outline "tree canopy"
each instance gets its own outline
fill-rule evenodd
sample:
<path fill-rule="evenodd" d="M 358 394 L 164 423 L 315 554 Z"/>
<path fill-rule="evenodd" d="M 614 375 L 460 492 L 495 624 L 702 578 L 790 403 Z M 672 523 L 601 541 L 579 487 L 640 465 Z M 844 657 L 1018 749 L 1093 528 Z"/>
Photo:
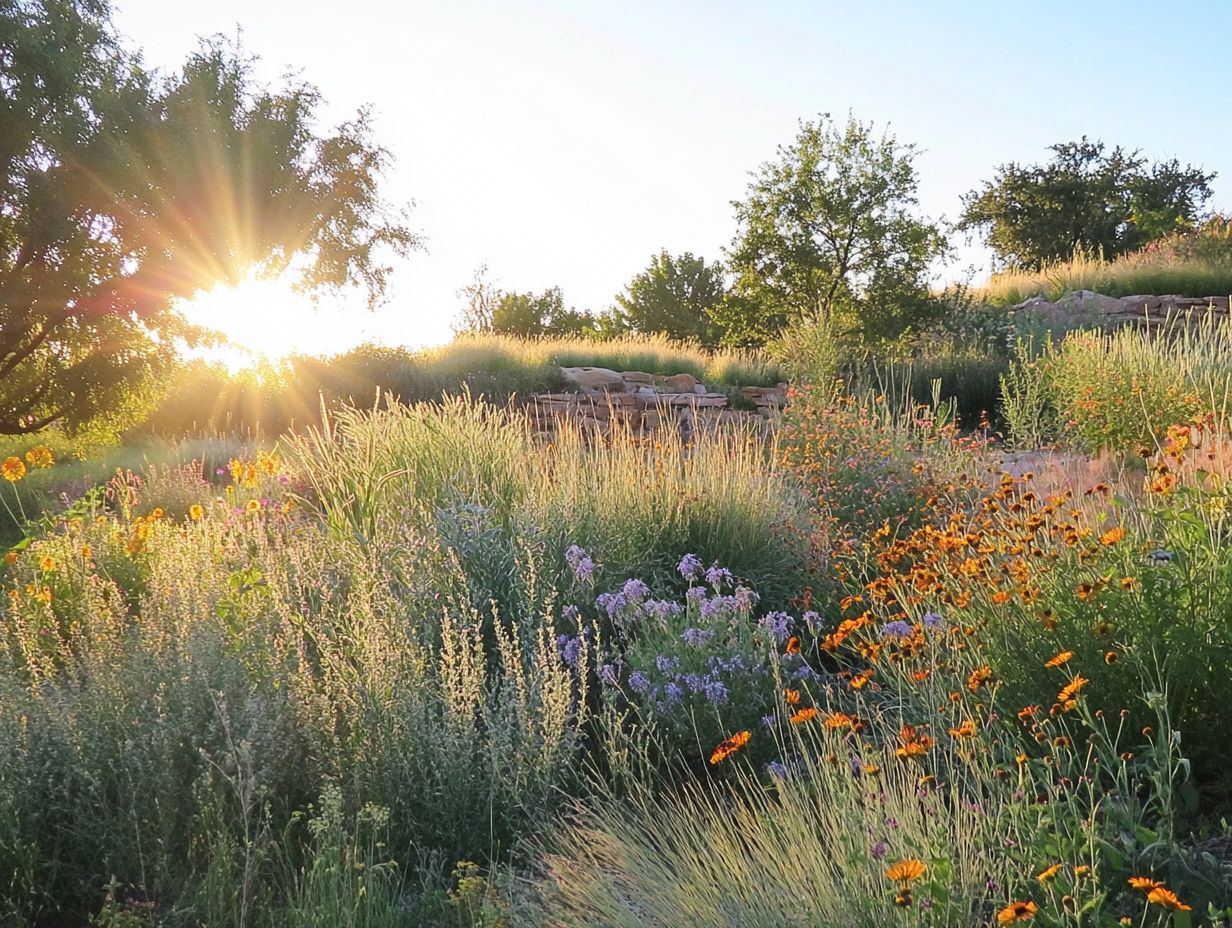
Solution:
<path fill-rule="evenodd" d="M 705 345 L 715 345 L 720 333 L 713 314 L 724 298 L 726 290 L 722 267 L 719 263 L 709 263 L 687 251 L 675 258 L 664 249 L 652 258 L 648 267 L 633 278 L 616 300 L 620 321 L 624 327 L 637 332 L 663 335 L 684 340 L 695 340 Z"/>
<path fill-rule="evenodd" d="M 174 75 L 153 74 L 118 41 L 105 0 L 0 0 L 0 397 L 0 433 L 34 432 L 54 422 L 74 431 L 103 418 L 119 421 L 167 375 L 177 340 L 201 337 L 175 309 L 175 301 L 221 281 L 236 282 L 252 269 L 273 275 L 292 266 L 305 290 L 359 286 L 373 304 L 384 292 L 388 271 L 382 255 L 405 252 L 419 243 L 377 192 L 378 179 L 389 156 L 371 140 L 367 113 L 323 135 L 314 131 L 320 92 L 302 81 L 271 90 L 255 83 L 251 59 L 219 38 L 206 42 Z"/>
<path fill-rule="evenodd" d="M 1050 145 L 1053 157 L 1047 164 L 1024 166 L 1012 162 L 999 167 L 993 180 L 965 195 L 958 228 L 979 233 L 1004 267 L 1036 271 L 1049 262 L 1068 259 L 1079 249 L 1111 259 L 1175 232 L 1191 231 L 1201 217 L 1203 207 L 1212 194 L 1209 184 L 1217 175 L 1173 160 L 1148 163 L 1137 150 L 1131 152 L 1082 137 L 1081 141 Z"/>
<path fill-rule="evenodd" d="M 916 147 L 900 144 L 887 132 L 876 135 L 872 126 L 849 117 L 845 125 L 837 125 L 825 114 L 814 122 L 802 121 L 794 144 L 779 147 L 777 158 L 763 165 L 750 185 L 746 199 L 734 203 L 739 230 L 728 255 L 727 267 L 735 275 L 734 294 L 718 311 L 729 342 L 750 343 L 765 341 L 794 320 L 820 318 L 840 327 L 874 337 L 894 333 L 914 320 L 928 303 L 927 274 L 931 262 L 945 252 L 944 238 L 935 225 L 917 215 Z"/>

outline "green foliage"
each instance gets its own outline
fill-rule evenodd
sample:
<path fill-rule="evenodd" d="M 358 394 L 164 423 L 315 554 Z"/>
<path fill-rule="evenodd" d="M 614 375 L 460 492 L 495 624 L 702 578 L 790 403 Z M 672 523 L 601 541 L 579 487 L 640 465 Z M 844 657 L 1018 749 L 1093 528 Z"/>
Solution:
<path fill-rule="evenodd" d="M 1137 151 L 1127 152 L 1118 146 L 1109 152 L 1101 141 L 1091 142 L 1084 136 L 1081 141 L 1049 146 L 1054 155 L 1049 164 L 1028 166 L 1011 163 L 999 167 L 995 178 L 964 197 L 964 209 L 957 228 L 980 232 L 1003 264 L 1012 269 L 1038 270 L 1053 262 L 1065 261 L 1079 249 L 1110 260 L 1171 234 L 1194 229 L 1203 206 L 1212 194 L 1209 185 L 1216 175 L 1174 160 L 1149 163 Z M 1174 292 L 1165 290 L 1138 290 L 1147 293 Z"/>
<path fill-rule="evenodd" d="M 635 276 L 616 299 L 621 323 L 630 330 L 713 346 L 717 343 L 719 332 L 714 320 L 714 310 L 723 301 L 726 289 L 722 274 L 722 267 L 717 263 L 710 264 L 688 251 L 674 258 L 665 249 L 652 258 L 648 268 Z"/>
<path fill-rule="evenodd" d="M 854 331 L 869 339 L 894 335 L 928 315 L 936 306 L 925 288 L 929 264 L 946 251 L 943 237 L 935 226 L 915 216 L 917 179 L 913 162 L 917 151 L 886 133 L 875 137 L 873 127 L 849 117 L 844 127 L 823 116 L 814 122 L 801 122 L 795 143 L 780 148 L 777 159 L 762 166 L 743 201 L 734 203 L 739 230 L 728 256 L 728 267 L 735 276 L 734 297 L 718 314 L 728 342 L 736 344 L 764 343 L 794 320 L 824 318 L 843 331 Z"/>
<path fill-rule="evenodd" d="M 595 320 L 590 314 L 565 307 L 560 287 L 552 287 L 537 295 L 531 292 L 503 294 L 493 309 L 490 330 L 493 334 L 506 335 L 524 338 L 577 336 L 595 332 Z"/>
<path fill-rule="evenodd" d="M 252 267 L 276 274 L 295 260 L 307 288 L 362 285 L 374 302 L 383 292 L 388 269 L 381 264 L 381 250 L 405 251 L 417 241 L 387 210 L 375 188 L 388 155 L 370 142 L 366 114 L 324 136 L 311 128 L 321 100 L 314 87 L 300 82 L 272 91 L 254 83 L 250 60 L 218 39 L 205 44 L 170 78 L 150 74 L 114 33 L 108 4 L 91 0 L 12 0 L 0 7 L 0 58 L 4 63 L 5 96 L 0 113 L 5 129 L 0 158 L 0 433 L 37 432 L 53 422 L 72 432 L 92 427 L 113 435 L 148 407 L 165 385 L 179 339 L 200 339 L 205 333 L 188 327 L 172 303 L 223 280 L 237 280 Z"/>

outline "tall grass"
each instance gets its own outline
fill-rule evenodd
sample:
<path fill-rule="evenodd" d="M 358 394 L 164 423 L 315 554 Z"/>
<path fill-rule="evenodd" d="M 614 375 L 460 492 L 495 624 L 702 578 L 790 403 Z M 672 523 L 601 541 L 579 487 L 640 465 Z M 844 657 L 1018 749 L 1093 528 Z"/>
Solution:
<path fill-rule="evenodd" d="M 1106 262 L 1101 256 L 1078 251 L 1070 259 L 1051 263 L 1037 271 L 1007 271 L 994 274 L 986 285 L 973 291 L 974 299 L 998 306 L 1014 305 L 1036 295 L 1053 301 L 1067 292 L 1084 289 L 1115 297 L 1135 295 L 1178 295 L 1192 297 L 1226 296 L 1232 293 L 1232 265 L 1226 259 L 1214 260 L 1207 256 L 1154 247 Z"/>

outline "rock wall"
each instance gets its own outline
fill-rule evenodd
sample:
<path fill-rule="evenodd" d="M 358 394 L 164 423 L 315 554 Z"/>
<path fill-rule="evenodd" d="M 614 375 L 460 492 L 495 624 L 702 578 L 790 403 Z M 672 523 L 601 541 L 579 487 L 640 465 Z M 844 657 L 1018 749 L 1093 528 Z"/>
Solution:
<path fill-rule="evenodd" d="M 687 437 L 710 424 L 764 422 L 775 415 L 786 400 L 786 384 L 769 387 L 744 387 L 737 390 L 745 409 L 732 409 L 728 393 L 714 391 L 687 373 L 656 375 L 638 371 L 619 372 L 597 367 L 562 367 L 563 378 L 575 391 L 537 395 L 532 398 L 536 414 L 548 429 L 558 419 L 567 418 L 599 433 L 608 434 L 615 428 L 627 429 L 635 434 L 646 434 L 662 428 L 675 428 Z"/>
<path fill-rule="evenodd" d="M 1088 319 L 1109 326 L 1132 324 L 1148 326 L 1157 325 L 1171 319 L 1193 320 L 1210 315 L 1222 320 L 1229 316 L 1229 296 L 1218 296 L 1195 298 L 1176 295 L 1136 295 L 1124 297 L 1110 297 L 1088 290 L 1079 290 L 1067 293 L 1056 301 L 1049 301 L 1041 297 L 1034 297 L 1012 307 L 1017 311 L 1030 311 L 1054 318 Z"/>

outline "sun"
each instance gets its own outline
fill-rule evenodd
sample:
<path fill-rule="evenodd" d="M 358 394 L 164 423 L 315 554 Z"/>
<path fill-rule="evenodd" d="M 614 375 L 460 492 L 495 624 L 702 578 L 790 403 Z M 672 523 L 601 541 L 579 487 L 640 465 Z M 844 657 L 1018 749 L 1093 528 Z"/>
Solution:
<path fill-rule="evenodd" d="M 320 355 L 336 353 L 351 346 L 354 324 L 348 325 L 347 315 L 341 306 L 315 305 L 309 295 L 295 291 L 289 276 L 270 279 L 252 276 L 235 285 L 219 285 L 182 302 L 179 307 L 190 322 L 218 332 L 226 340 L 218 345 L 205 346 L 189 351 L 189 356 L 220 362 L 235 370 L 275 363 L 293 354 Z"/>

